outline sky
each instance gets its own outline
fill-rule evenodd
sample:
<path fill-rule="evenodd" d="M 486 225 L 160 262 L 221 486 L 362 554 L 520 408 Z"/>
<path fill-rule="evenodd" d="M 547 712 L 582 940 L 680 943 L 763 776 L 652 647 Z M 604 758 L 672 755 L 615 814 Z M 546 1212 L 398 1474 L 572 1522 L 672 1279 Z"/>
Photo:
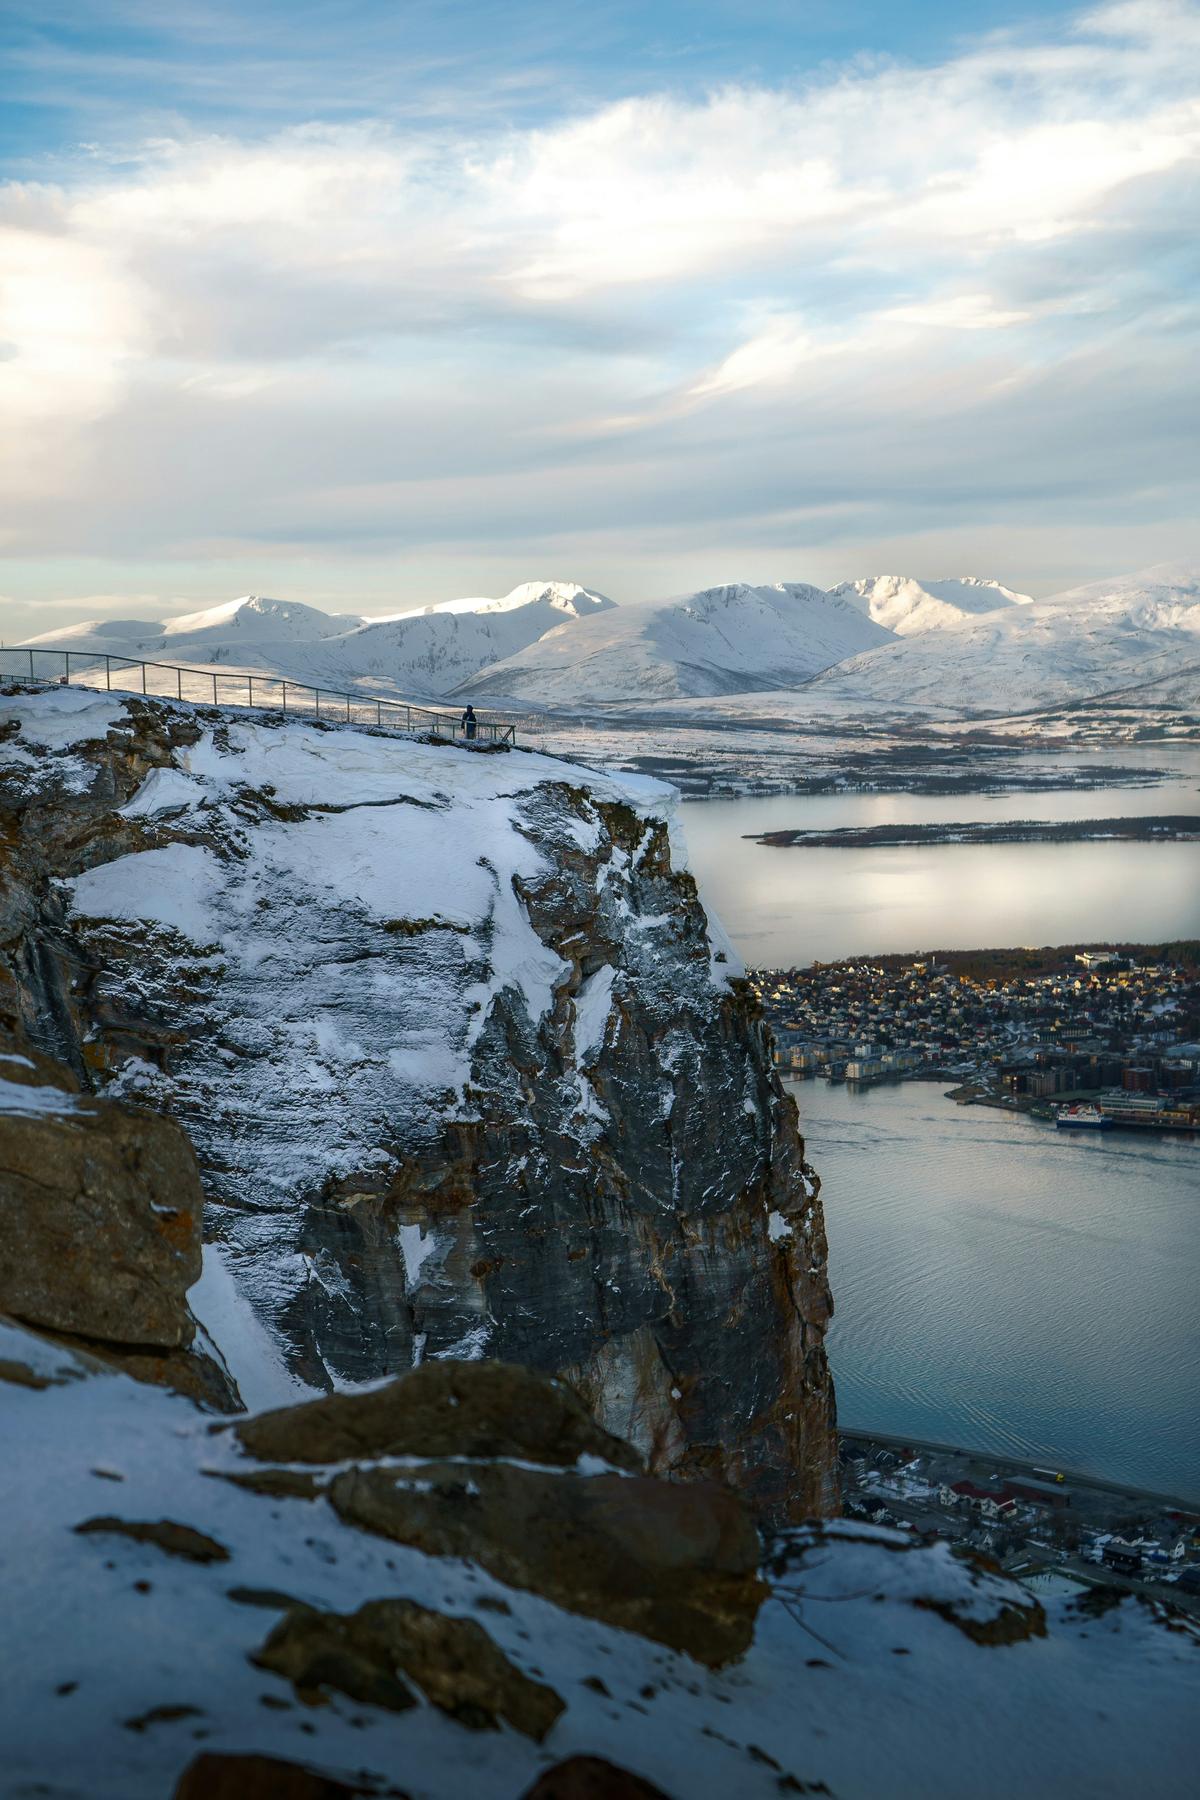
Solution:
<path fill-rule="evenodd" d="M 399 0 L 6 0 L 0 31 L 0 632 L 7 643 L 88 617 L 155 617 L 251 591 L 368 613 L 551 578 L 579 580 L 626 603 L 733 579 L 834 582 L 870 573 L 984 574 L 1037 595 L 1154 562 L 1198 559 L 1200 0 L 1127 0 L 1091 8 L 862 0 L 672 4 Z"/>

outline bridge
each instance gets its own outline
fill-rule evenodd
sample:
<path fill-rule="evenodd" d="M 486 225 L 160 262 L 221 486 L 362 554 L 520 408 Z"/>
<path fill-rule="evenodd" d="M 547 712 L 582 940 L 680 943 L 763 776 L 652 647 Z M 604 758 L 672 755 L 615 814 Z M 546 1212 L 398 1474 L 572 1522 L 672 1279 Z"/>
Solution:
<path fill-rule="evenodd" d="M 356 692 L 325 689 L 282 677 L 242 670 L 220 670 L 141 660 L 103 652 L 29 646 L 0 650 L 0 683 L 25 682 L 43 686 L 76 686 L 117 693 L 131 693 L 221 708 L 267 710 L 300 719 L 353 724 L 410 735 L 430 735 L 460 742 L 466 737 L 459 711 L 440 710 Z M 497 743 L 516 743 L 516 721 L 501 714 L 476 713 L 475 739 Z"/>

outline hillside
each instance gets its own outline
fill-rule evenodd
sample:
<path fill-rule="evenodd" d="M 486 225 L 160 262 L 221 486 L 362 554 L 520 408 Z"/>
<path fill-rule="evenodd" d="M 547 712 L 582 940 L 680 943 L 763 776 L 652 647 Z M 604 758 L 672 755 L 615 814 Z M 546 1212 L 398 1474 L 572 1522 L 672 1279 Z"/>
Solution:
<path fill-rule="evenodd" d="M 872 620 L 900 637 L 954 626 L 966 619 L 1014 606 L 1032 604 L 1032 597 L 1014 592 L 996 581 L 971 577 L 932 581 L 905 576 L 881 575 L 839 584 L 829 591 L 860 607 Z"/>
<path fill-rule="evenodd" d="M 1200 649 L 1200 577 L 1194 569 L 1165 564 L 1128 577 L 1093 583 L 1026 605 L 988 612 L 943 631 L 925 632 L 893 642 L 884 649 L 855 657 L 817 677 L 806 693 L 821 712 L 885 715 L 921 710 L 945 717 L 956 713 L 1001 715 L 1070 703 L 1169 676 L 1182 664 L 1195 663 Z"/>
<path fill-rule="evenodd" d="M 581 628 L 559 628 L 515 656 L 494 664 L 463 683 L 458 692 L 465 696 L 502 695 L 549 706 L 639 700 L 665 700 L 794 687 L 846 657 L 888 642 L 891 636 L 847 600 L 798 582 L 755 587 L 737 582 L 589 619 Z"/>

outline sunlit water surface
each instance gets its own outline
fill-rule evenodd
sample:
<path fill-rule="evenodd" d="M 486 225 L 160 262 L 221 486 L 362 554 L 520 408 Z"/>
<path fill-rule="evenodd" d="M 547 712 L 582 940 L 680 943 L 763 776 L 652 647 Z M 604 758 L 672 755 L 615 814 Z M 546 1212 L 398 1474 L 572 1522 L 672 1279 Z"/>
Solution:
<path fill-rule="evenodd" d="M 933 1083 L 854 1090 L 822 1081 L 792 1082 L 811 1159 L 821 1175 L 836 1311 L 829 1347 L 843 1424 L 1020 1455 L 1200 1502 L 1200 1300 L 1200 1150 L 1189 1139 L 1058 1133 L 1053 1126 L 990 1109 L 958 1107 Z"/>
<path fill-rule="evenodd" d="M 684 803 L 678 810 L 689 859 L 707 903 L 714 908 L 747 963 L 789 967 L 861 953 L 1117 940 L 1149 942 L 1194 935 L 1200 930 L 1200 844 L 1105 842 L 817 849 L 763 846 L 744 834 L 783 829 L 1020 819 L 1074 819 L 1200 812 L 1200 761 L 1194 751 L 1131 751 L 1115 758 L 1122 763 L 1171 768 L 1171 779 L 1161 785 L 1033 794 L 968 795 L 866 794 L 755 798 Z"/>

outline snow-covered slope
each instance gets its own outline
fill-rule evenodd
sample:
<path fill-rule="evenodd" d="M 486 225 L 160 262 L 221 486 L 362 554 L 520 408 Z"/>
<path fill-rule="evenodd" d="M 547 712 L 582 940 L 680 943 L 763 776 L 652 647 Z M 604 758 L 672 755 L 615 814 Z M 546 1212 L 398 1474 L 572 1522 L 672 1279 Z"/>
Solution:
<path fill-rule="evenodd" d="M 304 604 L 247 596 L 218 606 L 157 621 L 95 621 L 50 632 L 30 641 L 46 648 L 77 649 L 205 667 L 245 668 L 337 690 L 358 685 L 404 697 L 441 697 L 484 666 L 515 654 L 553 629 L 614 607 L 613 601 L 576 583 L 525 582 L 501 598 L 463 598 L 368 620 L 357 614 L 331 615 Z"/>
<path fill-rule="evenodd" d="M 615 610 L 614 603 L 603 595 L 567 582 L 523 583 L 501 599 L 456 600 L 386 618 L 366 620 L 358 629 L 314 647 L 305 659 L 303 679 L 323 685 L 363 685 L 418 696 L 444 697 L 485 666 L 515 655 L 551 632 L 573 633 L 583 622 Z"/>
<path fill-rule="evenodd" d="M 503 1579 L 479 1562 L 361 1528 L 331 1501 L 327 1468 L 262 1469 L 188 1400 L 88 1368 L 84 1357 L 0 1324 L 0 1431 L 19 1451 L 0 1490 L 8 1661 L 0 1698 L 4 1795 L 76 1800 L 167 1800 L 171 1794 L 417 1794 L 427 1800 L 505 1800 L 552 1793 L 659 1794 L 670 1800 L 778 1800 L 782 1794 L 827 1794 L 842 1800 L 1058 1800 L 1073 1794 L 1096 1800 L 1183 1800 L 1192 1774 L 1200 1671 L 1195 1625 L 1113 1591 L 1046 1594 L 1040 1615 L 1026 1590 L 956 1559 L 946 1544 L 918 1545 L 891 1531 L 835 1521 L 804 1526 L 776 1544 L 751 1647 L 723 1670 Z M 474 1665 L 434 1663 L 442 1682 L 403 1665 L 422 1690 L 399 1711 L 395 1683 L 364 1684 L 374 1665 L 343 1651 L 291 1679 L 261 1656 L 265 1641 L 295 1604 L 342 1617 L 373 1601 L 398 1602 L 490 1645 L 527 1679 L 552 1686 L 562 1708 L 542 1742 L 452 1702 Z M 534 1470 L 527 1460 L 507 1479 L 542 1483 L 542 1535 L 564 1533 L 554 1492 L 627 1484 L 593 1454 L 568 1469 Z M 341 1778 L 343 1788 L 247 1765 L 242 1786 L 232 1764 L 223 1786 L 175 1788 L 182 1770 L 202 1754 L 275 1756 Z M 609 1777 L 610 1786 L 533 1785 L 553 1764 L 586 1753 L 655 1785 Z M 410 1455 L 401 1467 L 412 1489 L 436 1493 L 447 1467 Z M 193 1555 L 167 1553 L 157 1520 L 192 1533 Z M 381 1480 L 367 1447 L 339 1482 Z M 643 1535 L 652 1552 L 665 1528 L 648 1506 Z M 463 1479 L 458 1504 L 467 1519 L 477 1487 Z M 244 1482 L 273 1474 L 277 1484 L 257 1493 Z M 674 1555 L 695 1555 L 696 1530 Z M 476 1701 L 496 1696 L 477 1676 Z"/>
<path fill-rule="evenodd" d="M 1014 591 L 993 580 L 969 577 L 930 581 L 902 575 L 880 575 L 843 583 L 830 591 L 860 607 L 874 621 L 900 637 L 956 625 L 968 618 L 1032 602 L 1032 597 Z"/>
<path fill-rule="evenodd" d="M 571 628 L 560 627 L 517 655 L 490 666 L 463 684 L 459 693 L 506 695 L 549 705 L 641 699 L 658 700 L 794 687 L 843 658 L 888 642 L 891 636 L 846 599 L 800 582 L 758 586 L 734 583 L 615 612 Z"/>
<path fill-rule="evenodd" d="M 1136 575 L 1094 583 L 1028 605 L 1006 607 L 942 630 L 913 635 L 819 675 L 807 691 L 822 711 L 886 715 L 918 709 L 939 713 L 1006 714 L 1079 700 L 1167 675 L 1200 655 L 1200 574 L 1194 568 L 1162 564 Z"/>

